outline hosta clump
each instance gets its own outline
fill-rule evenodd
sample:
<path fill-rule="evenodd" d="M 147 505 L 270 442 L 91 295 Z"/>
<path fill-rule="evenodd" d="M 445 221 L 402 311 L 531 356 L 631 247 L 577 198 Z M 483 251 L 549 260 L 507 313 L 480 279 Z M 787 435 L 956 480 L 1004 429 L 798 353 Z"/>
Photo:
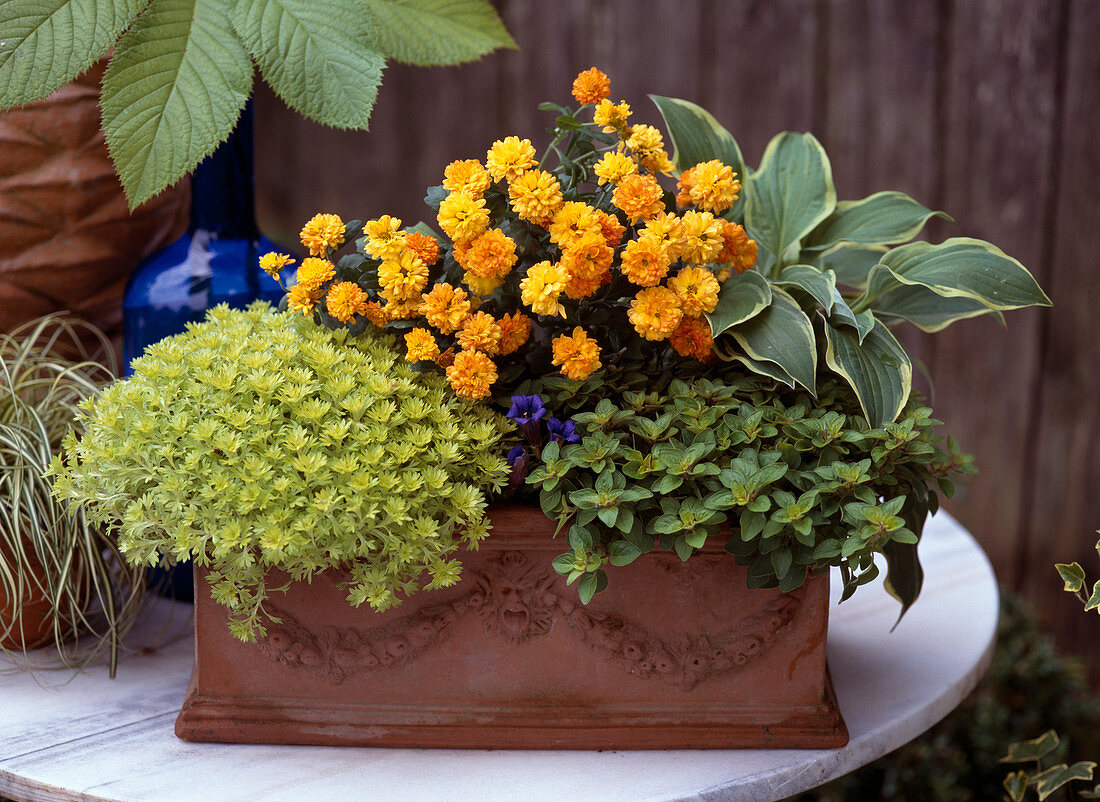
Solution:
<path fill-rule="evenodd" d="M 556 436 L 541 450 L 542 463 L 528 479 L 539 488 L 542 510 L 567 529 L 571 550 L 554 560 L 557 570 L 579 580 L 583 600 L 606 586 L 605 566 L 624 565 L 656 547 L 673 550 L 685 561 L 710 538 L 722 537 L 739 562 L 748 567 L 748 585 L 792 590 L 804 582 L 808 570 L 840 566 L 846 597 L 878 574 L 873 554 L 883 552 L 889 567 L 887 587 L 908 607 L 920 589 L 916 547 L 927 512 L 937 509 L 937 490 L 953 493 L 950 475 L 972 470 L 951 439 L 943 450 L 929 409 L 912 399 L 895 422 L 871 428 L 847 393 L 835 384 L 820 383 L 817 399 L 752 376 L 727 383 L 707 380 L 673 381 L 665 394 L 628 392 L 620 404 L 604 399 L 593 411 L 574 415 L 573 443 Z M 725 523 L 732 529 L 732 536 L 721 534 Z"/>
<path fill-rule="evenodd" d="M 118 529 L 122 549 L 131 562 L 154 564 L 163 556 L 209 567 L 214 597 L 231 611 L 231 629 L 244 640 L 261 633 L 266 569 L 275 567 L 300 580 L 331 567 L 347 570 L 348 602 L 384 610 L 418 588 L 426 572 L 428 589 L 456 583 L 461 568 L 454 557 L 461 544 L 474 545 L 487 534 L 484 492 L 502 485 L 507 472 L 497 444 L 511 425 L 502 416 L 454 397 L 441 378 L 413 372 L 385 336 L 350 337 L 256 304 L 243 311 L 218 306 L 202 324 L 150 347 L 133 365 L 133 375 L 84 405 L 84 436 L 67 438 L 65 459 L 53 463 L 58 495 L 87 502 L 91 516 Z"/>

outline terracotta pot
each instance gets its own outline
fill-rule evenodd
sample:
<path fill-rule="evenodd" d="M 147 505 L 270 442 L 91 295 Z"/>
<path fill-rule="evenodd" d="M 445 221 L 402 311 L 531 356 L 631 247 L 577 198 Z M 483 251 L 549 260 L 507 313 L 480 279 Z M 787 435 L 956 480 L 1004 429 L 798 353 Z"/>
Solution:
<path fill-rule="evenodd" d="M 463 555 L 464 579 L 451 590 L 419 593 L 384 615 L 348 606 L 336 571 L 293 585 L 269 607 L 280 619 L 258 643 L 242 644 L 228 633 L 224 609 L 212 601 L 205 574 L 196 572 L 196 663 L 187 697 L 176 723 L 176 735 L 194 741 L 462 748 L 583 749 L 726 748 L 737 747 L 816 748 L 844 746 L 848 737 L 825 670 L 829 576 L 816 575 L 795 593 L 746 589 L 744 571 L 716 544 L 685 564 L 672 554 L 647 554 L 612 575 L 610 587 L 585 607 L 549 563 L 564 547 L 552 538 L 554 525 L 534 508 L 503 506 L 492 510 L 493 532 L 478 551 Z M 281 584 L 286 577 L 272 572 L 271 585 Z"/>
<path fill-rule="evenodd" d="M 55 614 L 48 597 L 43 590 L 45 569 L 32 553 L 27 556 L 30 566 L 20 599 L 9 598 L 0 581 L 0 648 L 14 650 L 29 650 L 43 646 L 53 640 Z M 0 544 L 0 560 L 10 565 L 13 559 L 9 549 Z"/>
<path fill-rule="evenodd" d="M 101 61 L 78 79 L 44 100 L 0 114 L 0 330 L 6 331 L 43 314 L 67 309 L 117 337 L 121 335 L 122 295 L 129 274 L 144 256 L 182 234 L 190 211 L 188 182 L 179 183 L 130 213 L 100 130 L 99 83 L 106 63 Z"/>

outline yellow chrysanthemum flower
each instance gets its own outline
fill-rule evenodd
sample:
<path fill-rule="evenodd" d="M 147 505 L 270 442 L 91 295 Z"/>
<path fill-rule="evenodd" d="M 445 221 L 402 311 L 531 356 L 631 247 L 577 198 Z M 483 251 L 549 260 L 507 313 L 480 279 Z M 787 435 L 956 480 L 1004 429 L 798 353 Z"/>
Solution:
<path fill-rule="evenodd" d="M 612 197 L 613 204 L 624 212 L 633 224 L 653 216 L 664 210 L 662 199 L 663 190 L 652 175 L 635 174 L 626 177 L 617 185 Z"/>
<path fill-rule="evenodd" d="M 456 243 L 472 240 L 487 229 L 489 222 L 489 215 L 484 199 L 471 197 L 460 192 L 452 192 L 441 202 L 437 219 L 444 232 Z"/>
<path fill-rule="evenodd" d="M 479 400 L 489 396 L 491 387 L 498 377 L 496 366 L 487 355 L 479 351 L 461 351 L 454 355 L 453 363 L 446 368 L 446 375 L 457 395 L 472 400 Z"/>
<path fill-rule="evenodd" d="M 644 124 L 633 125 L 625 142 L 626 147 L 640 157 L 663 150 L 664 146 L 663 137 L 659 129 L 653 126 Z"/>
<path fill-rule="evenodd" d="M 510 136 L 502 140 L 495 141 L 487 153 L 486 162 L 486 168 L 495 181 L 505 180 L 511 182 L 524 172 L 536 164 L 534 147 L 528 138 L 521 140 L 515 136 Z"/>
<path fill-rule="evenodd" d="M 462 325 L 470 313 L 471 305 L 466 291 L 461 288 L 456 288 L 447 283 L 436 283 L 424 297 L 421 311 L 428 323 L 446 335 L 452 334 Z"/>
<path fill-rule="evenodd" d="M 716 263 L 729 264 L 739 275 L 755 265 L 758 254 L 758 247 L 756 241 L 749 238 L 747 233 L 743 227 L 739 225 L 726 220 L 721 220 L 721 229 L 723 244 L 722 249 L 715 258 Z"/>
<path fill-rule="evenodd" d="M 684 317 L 680 324 L 670 337 L 670 343 L 675 351 L 683 356 L 695 358 L 703 362 L 709 362 L 714 358 L 713 341 L 710 326 L 703 317 Z"/>
<path fill-rule="evenodd" d="M 302 244 L 307 247 L 312 256 L 325 256 L 330 248 L 334 249 L 340 247 L 344 243 L 345 226 L 339 215 L 320 213 L 309 220 L 301 230 L 300 237 Z"/>
<path fill-rule="evenodd" d="M 282 269 L 287 266 L 295 263 L 295 260 L 288 255 L 275 252 L 270 252 L 260 256 L 259 263 L 261 269 L 274 279 L 278 280 Z"/>
<path fill-rule="evenodd" d="M 363 246 L 366 253 L 371 256 L 378 259 L 386 259 L 395 257 L 404 249 L 406 242 L 406 232 L 402 230 L 402 220 L 388 215 L 384 215 L 377 219 L 368 221 L 364 226 L 364 234 L 366 238 Z"/>
<path fill-rule="evenodd" d="M 445 169 L 445 177 L 441 185 L 449 192 L 460 192 L 475 198 L 481 198 L 491 185 L 493 178 L 479 160 L 473 159 L 452 161 Z"/>
<path fill-rule="evenodd" d="M 674 292 L 666 287 L 659 286 L 644 289 L 632 300 L 628 315 L 629 320 L 639 334 L 648 340 L 661 340 L 669 338 L 682 321 L 683 313 L 680 307 L 678 298 Z"/>
<path fill-rule="evenodd" d="M 465 351 L 480 351 L 490 356 L 496 355 L 499 351 L 502 335 L 502 331 L 493 316 L 485 312 L 478 312 L 468 317 L 457 335 L 458 343 Z"/>
<path fill-rule="evenodd" d="M 427 360 L 434 361 L 440 356 L 440 350 L 433 334 L 426 329 L 417 327 L 404 335 L 407 351 L 406 359 L 411 362 Z"/>
<path fill-rule="evenodd" d="M 681 206 L 691 204 L 696 205 L 699 209 L 719 215 L 731 207 L 738 198 L 741 187 L 741 183 L 732 168 L 718 160 L 711 160 L 696 165 L 683 173 L 678 182 L 677 204 Z"/>
<path fill-rule="evenodd" d="M 504 278 L 500 278 L 492 276 L 485 277 L 474 274 L 466 270 L 463 274 L 463 281 L 475 296 L 486 296 L 490 295 L 504 283 Z"/>
<path fill-rule="evenodd" d="M 665 175 L 669 175 L 674 171 L 675 167 L 668 154 L 664 149 L 660 149 L 644 155 L 640 157 L 641 163 L 643 167 L 653 173 L 660 173 Z"/>
<path fill-rule="evenodd" d="M 685 315 L 696 317 L 713 312 L 717 304 L 720 287 L 719 282 L 709 270 L 701 267 L 684 267 L 668 283 L 668 287 L 674 291 L 679 298 L 681 307 Z"/>
<path fill-rule="evenodd" d="M 395 257 L 388 258 L 379 265 L 378 276 L 382 297 L 388 301 L 403 302 L 419 295 L 428 283 L 429 272 L 427 266 L 412 250 L 403 250 Z"/>
<path fill-rule="evenodd" d="M 584 381 L 597 369 L 602 366 L 600 359 L 601 348 L 579 325 L 573 330 L 572 335 L 561 335 L 552 340 L 553 364 L 561 367 L 561 371 L 567 378 L 577 381 Z"/>
<path fill-rule="evenodd" d="M 579 239 L 591 231 L 602 231 L 600 212 L 586 203 L 575 201 L 567 201 L 554 215 L 549 226 L 550 241 L 563 249 Z"/>
<path fill-rule="evenodd" d="M 293 311 L 297 311 L 307 316 L 311 315 L 315 306 L 321 295 L 320 290 L 312 288 L 302 284 L 297 284 L 289 288 L 287 293 L 288 307 Z"/>
<path fill-rule="evenodd" d="M 529 340 L 531 329 L 531 319 L 519 312 L 511 314 L 506 314 L 497 322 L 501 331 L 500 350 L 500 355 L 508 355 L 515 352 Z"/>
<path fill-rule="evenodd" d="M 616 216 L 601 210 L 597 210 L 600 228 L 609 247 L 615 248 L 620 244 L 622 237 L 626 230 L 625 226 L 621 224 Z"/>
<path fill-rule="evenodd" d="M 652 236 L 664 242 L 668 248 L 670 257 L 674 261 L 680 257 L 683 245 L 683 227 L 681 219 L 675 214 L 663 211 L 647 220 L 642 233 L 648 236 Z"/>
<path fill-rule="evenodd" d="M 517 262 L 515 242 L 499 229 L 489 229 L 472 240 L 454 248 L 455 261 L 470 274 L 478 277 L 496 280 L 498 284 L 511 270 Z"/>
<path fill-rule="evenodd" d="M 420 292 L 408 298 L 401 300 L 390 299 L 383 308 L 383 312 L 387 319 L 391 321 L 395 320 L 412 319 L 420 316 L 424 297 Z"/>
<path fill-rule="evenodd" d="M 578 74 L 572 85 L 572 95 L 579 104 L 588 104 L 597 103 L 610 95 L 610 82 L 608 76 L 596 67 L 592 67 Z"/>
<path fill-rule="evenodd" d="M 594 166 L 594 171 L 598 177 L 598 184 L 603 185 L 607 183 L 617 184 L 628 175 L 632 175 L 638 172 L 638 164 L 632 157 L 620 151 L 608 151 Z"/>
<path fill-rule="evenodd" d="M 536 225 L 545 227 L 557 210 L 561 208 L 563 201 L 560 183 L 557 178 L 545 171 L 538 169 L 532 169 L 525 172 L 509 184 L 509 196 L 511 207 L 519 217 Z"/>
<path fill-rule="evenodd" d="M 334 277 L 335 273 L 335 266 L 327 260 L 315 257 L 306 257 L 296 271 L 296 281 L 298 286 L 302 286 L 312 292 L 318 290 L 324 282 Z"/>
<path fill-rule="evenodd" d="M 630 281 L 639 286 L 650 287 L 659 284 L 666 275 L 673 260 L 666 242 L 654 236 L 643 233 L 638 239 L 628 242 L 621 255 L 621 271 Z"/>
<path fill-rule="evenodd" d="M 326 296 L 326 307 L 329 314 L 337 320 L 343 323 L 351 323 L 356 315 L 364 314 L 368 298 L 367 294 L 354 282 L 337 282 L 330 287 Z"/>
<path fill-rule="evenodd" d="M 685 262 L 696 265 L 701 265 L 714 262 L 723 248 L 724 242 L 721 223 L 710 212 L 689 210 L 681 217 L 683 234 L 681 257 Z"/>
<path fill-rule="evenodd" d="M 546 261 L 542 261 L 528 268 L 526 276 L 520 284 L 522 302 L 531 308 L 536 314 L 546 316 L 564 316 L 565 312 L 563 305 L 558 300 L 570 278 L 569 273 L 563 266 Z"/>
<path fill-rule="evenodd" d="M 598 230 L 587 233 L 564 249 L 560 264 L 569 272 L 570 279 L 565 288 L 566 295 L 572 299 L 577 300 L 590 296 L 603 284 L 605 278 L 609 273 L 614 257 L 613 249 L 608 246 L 602 232 Z"/>
<path fill-rule="evenodd" d="M 609 99 L 604 99 L 599 102 L 594 110 L 594 123 L 601 126 L 604 133 L 619 132 L 624 135 L 628 129 L 627 120 L 631 114 L 630 106 L 624 101 L 614 105 Z"/>
<path fill-rule="evenodd" d="M 427 265 L 433 265 L 437 263 L 440 257 L 439 243 L 434 237 L 423 234 L 417 231 L 406 231 L 405 247 L 416 255 Z"/>

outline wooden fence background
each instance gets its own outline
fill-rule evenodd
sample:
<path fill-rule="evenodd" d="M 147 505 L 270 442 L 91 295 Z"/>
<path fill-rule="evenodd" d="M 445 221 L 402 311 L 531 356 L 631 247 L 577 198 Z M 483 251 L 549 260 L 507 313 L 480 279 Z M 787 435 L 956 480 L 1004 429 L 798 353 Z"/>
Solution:
<path fill-rule="evenodd" d="M 369 134 L 333 131 L 299 120 L 265 89 L 257 96 L 258 212 L 268 232 L 292 242 L 300 225 L 318 209 L 364 219 L 389 212 L 411 223 L 430 215 L 420 200 L 451 159 L 481 157 L 492 140 L 513 133 L 544 143 L 549 116 L 535 108 L 542 99 L 566 102 L 576 72 L 596 64 L 611 76 L 613 97 L 629 100 L 637 121 L 660 123 L 647 92 L 700 102 L 731 130 L 754 166 L 770 137 L 781 129 L 812 130 L 830 153 L 839 198 L 852 200 L 882 189 L 900 189 L 959 222 L 937 221 L 925 234 L 935 242 L 952 235 L 990 239 L 1030 268 L 1056 304 L 1053 309 L 1009 313 L 1007 332 L 990 319 L 964 320 L 936 337 L 909 331 L 903 336 L 935 381 L 934 408 L 963 446 L 975 454 L 981 471 L 947 506 L 985 546 L 1003 585 L 1023 591 L 1070 651 L 1085 652 L 1100 679 L 1100 619 L 1063 592 L 1052 563 L 1077 559 L 1096 577 L 1095 531 L 1100 525 L 1100 316 L 1096 254 L 1100 253 L 1100 66 L 1100 0 L 501 0 L 497 5 L 520 47 L 455 69 L 388 68 Z"/>

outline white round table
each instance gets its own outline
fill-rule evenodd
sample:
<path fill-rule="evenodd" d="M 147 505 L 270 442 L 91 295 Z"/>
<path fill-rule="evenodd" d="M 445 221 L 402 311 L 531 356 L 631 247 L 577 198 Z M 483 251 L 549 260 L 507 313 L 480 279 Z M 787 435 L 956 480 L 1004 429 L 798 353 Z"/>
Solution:
<path fill-rule="evenodd" d="M 852 599 L 831 610 L 827 656 L 837 696 L 851 735 L 849 746 L 836 750 L 714 750 L 603 752 L 418 750 L 198 744 L 176 740 L 172 728 L 191 670 L 193 651 L 186 606 L 158 599 L 128 644 L 160 643 L 157 648 L 129 656 L 120 666 L 118 680 L 108 680 L 105 668 L 96 664 L 79 674 L 56 671 L 0 677 L 0 795 L 17 800 L 274 800 L 339 799 L 501 802 L 547 800 L 775 800 L 806 790 L 859 767 L 913 739 L 952 710 L 975 685 L 992 657 L 999 596 L 991 565 L 975 541 L 954 519 L 942 512 L 929 521 L 920 549 L 926 577 L 922 596 L 892 633 L 899 606 L 879 585 L 861 588 Z M 840 582 L 833 582 L 835 602 Z"/>

